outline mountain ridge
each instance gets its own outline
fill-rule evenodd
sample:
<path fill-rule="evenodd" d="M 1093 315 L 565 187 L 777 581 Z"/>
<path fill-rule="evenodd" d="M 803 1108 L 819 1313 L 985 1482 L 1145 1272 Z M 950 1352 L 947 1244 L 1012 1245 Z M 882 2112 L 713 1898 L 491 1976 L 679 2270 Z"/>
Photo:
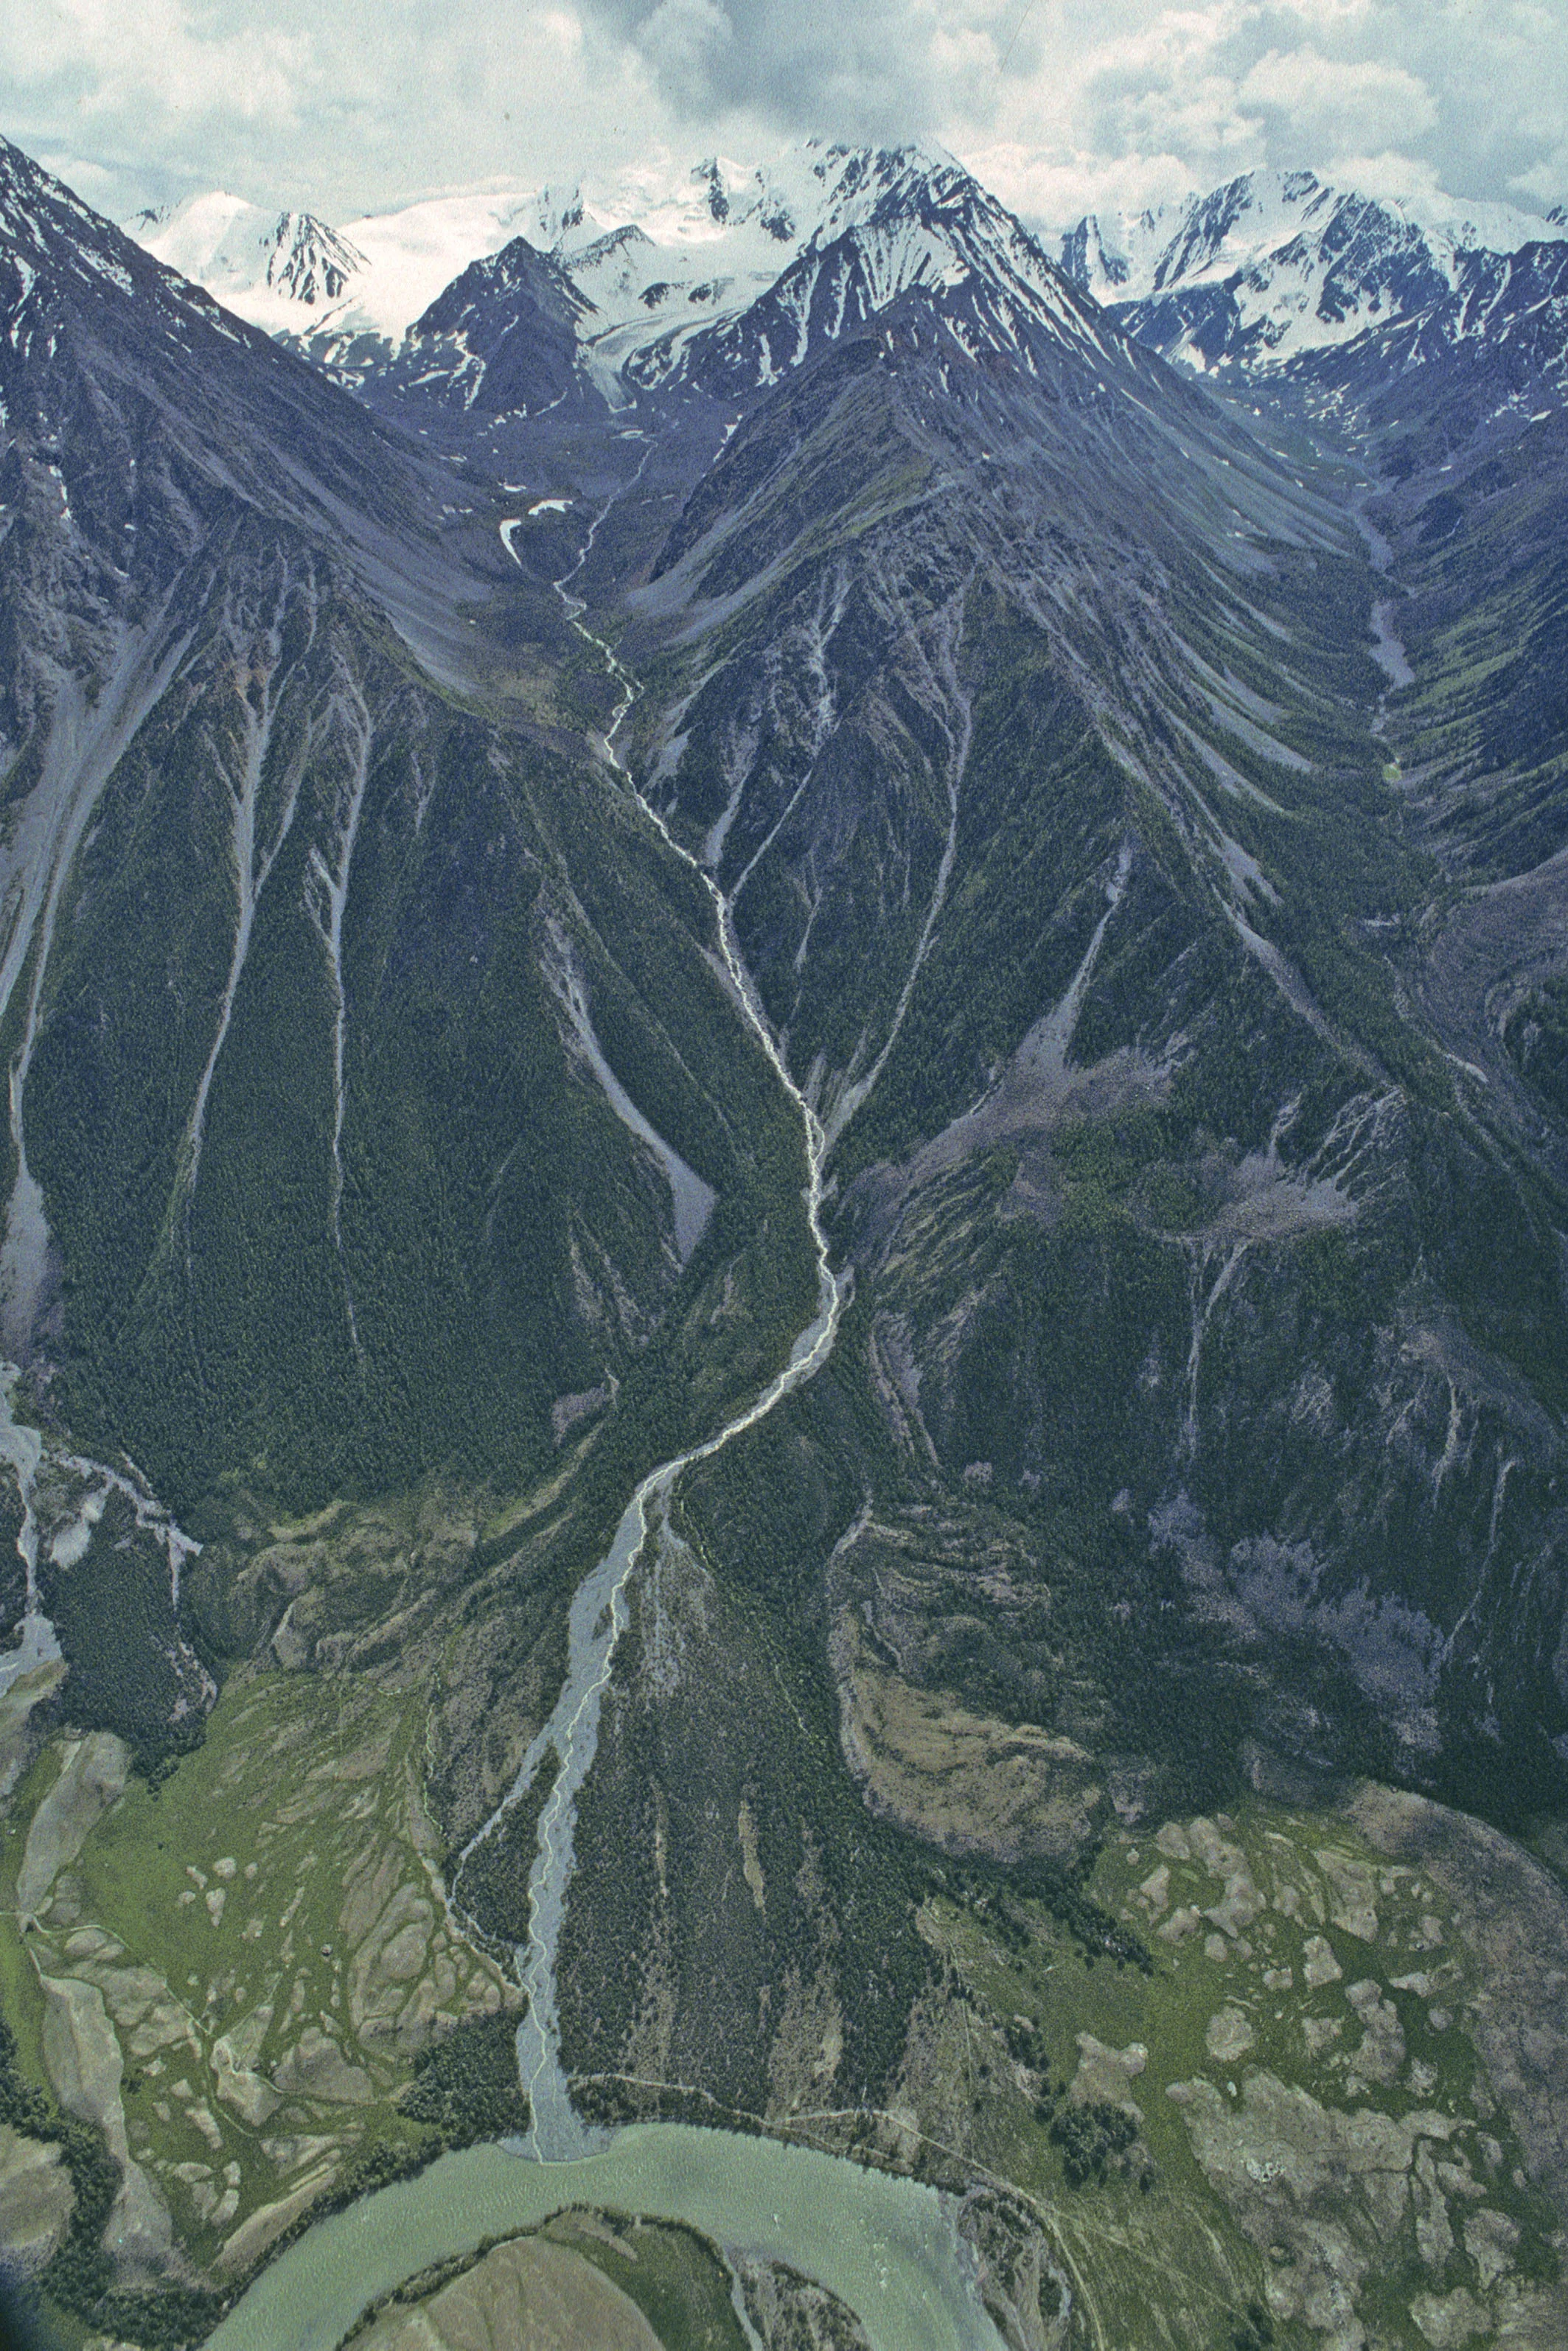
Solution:
<path fill-rule="evenodd" d="M 1175 366 L 1083 292 L 959 165 L 911 150 L 807 152 L 802 201 L 714 157 L 617 225 L 567 191 L 487 235 L 392 340 L 327 319 L 314 363 L 239 322 L 0 148 L 0 1034 L 8 1061 L 14 1567 L 0 1593 L 59 1639 L 0 1659 L 0 1951 L 17 2044 L 0 2042 L 0 2091 L 29 2129 L 72 2096 L 61 2022 L 86 2016 L 104 2064 L 38 2241 L 42 2296 L 116 2340 L 198 2334 L 295 2224 L 471 2137 L 670 2118 L 803 2138 L 950 2188 L 1009 2351 L 1294 2339 L 1329 2308 L 1347 2340 L 1414 2309 L 1423 2335 L 1561 2334 L 1561 1896 L 1480 1813 L 1568 1866 L 1567 1467 L 1568 957 L 1563 956 L 1563 408 L 1544 381 L 1557 319 L 1536 246 L 1463 277 L 1473 333 L 1450 342 L 1438 299 L 1274 365 Z M 781 2269 L 755 2304 L 768 2349 L 845 2328 Z M 531 2112 L 515 2040 L 525 1981 L 549 2082 Z M 633 2283 L 670 2252 L 641 2230 Z"/>
<path fill-rule="evenodd" d="M 1311 171 L 1247 172 L 1211 191 L 1149 212 L 1084 215 L 1055 239 L 1058 254 L 1074 281 L 1109 304 L 1140 304 L 1145 319 L 1158 298 L 1229 296 L 1235 312 L 1225 356 L 1272 360 L 1337 342 L 1453 293 L 1468 260 L 1480 254 L 1509 255 L 1533 242 L 1551 242 L 1552 220 L 1496 204 L 1469 208 L 1443 198 L 1403 199 L 1327 183 Z M 1215 364 L 1212 322 L 1207 334 L 1191 326 L 1190 364 Z"/>

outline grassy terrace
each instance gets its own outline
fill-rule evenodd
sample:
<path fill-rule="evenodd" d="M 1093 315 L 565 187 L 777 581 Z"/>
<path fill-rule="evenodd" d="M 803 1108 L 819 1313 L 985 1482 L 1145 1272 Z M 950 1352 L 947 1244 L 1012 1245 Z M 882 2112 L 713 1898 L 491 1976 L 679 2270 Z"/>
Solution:
<path fill-rule="evenodd" d="M 437 1843 L 420 1796 L 423 1705 L 345 1680 L 271 1673 L 231 1684 L 211 1719 L 204 1746 L 181 1760 L 157 1788 L 114 1769 L 114 1740 L 52 1740 L 20 1787 L 0 1852 L 0 1968 L 26 2075 L 78 2085 L 71 2103 L 122 2144 L 144 2177 L 143 2207 L 156 2238 L 162 2203 L 195 2262 L 220 2284 L 241 2274 L 306 2209 L 376 2162 L 438 2149 L 444 2132 L 410 2120 L 397 2105 L 432 2037 L 502 2011 L 517 1997 L 496 1967 L 456 1937 L 445 1921 Z M 436 2105 L 448 2136 L 462 2136 L 462 2095 Z M 106 1809 L 86 1784 L 108 1759 Z M 510 2033 L 501 2032 L 490 2063 L 511 2061 Z"/>
<path fill-rule="evenodd" d="M 1100 1900 L 1137 1928 L 1157 1955 L 1153 1975 L 1092 1959 L 1033 1906 L 1007 1896 L 977 1904 L 931 1901 L 921 1923 L 944 1968 L 944 1994 L 928 2002 L 903 2089 L 923 2132 L 1024 2189 L 1046 2219 L 1103 2343 L 1140 2350 L 1246 2341 L 1249 2304 L 1261 2307 L 1279 2344 L 1342 2338 L 1412 2351 L 1482 2340 L 1511 2318 L 1523 2341 L 1547 2343 L 1561 2316 L 1555 2215 L 1526 2179 L 1526 2154 L 1494 2099 L 1476 2048 L 1476 2003 L 1487 2006 L 1488 1974 L 1435 1876 L 1380 1854 L 1340 1818 L 1252 1804 L 1244 1813 L 1108 1839 L 1091 1883 Z"/>

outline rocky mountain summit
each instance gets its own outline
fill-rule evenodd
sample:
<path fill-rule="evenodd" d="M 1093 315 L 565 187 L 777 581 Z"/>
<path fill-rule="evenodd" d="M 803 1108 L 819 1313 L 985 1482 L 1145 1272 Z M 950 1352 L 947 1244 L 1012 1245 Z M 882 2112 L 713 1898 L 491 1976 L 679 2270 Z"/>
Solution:
<path fill-rule="evenodd" d="M 614 404 L 632 390 L 670 382 L 752 391 L 917 286 L 951 306 L 959 287 L 998 315 L 974 330 L 1009 344 L 1009 305 L 1061 319 L 1076 307 L 1031 234 L 948 156 L 915 147 L 861 151 L 810 142 L 757 172 L 706 160 L 674 185 L 438 199 L 335 233 L 306 214 L 268 215 L 221 194 L 193 199 L 168 216 L 143 214 L 130 225 L 148 249 L 340 376 L 393 369 L 405 385 L 431 382 L 431 340 L 459 335 L 464 345 L 441 366 L 469 404 L 487 362 L 481 346 L 512 319 L 528 253 L 530 298 L 547 276 L 570 318 L 581 376 Z"/>
<path fill-rule="evenodd" d="M 369 269 L 366 256 L 310 213 L 287 210 L 272 213 L 220 191 L 172 206 L 141 213 L 127 225 L 132 235 L 168 266 L 215 295 L 231 312 L 276 333 L 287 333 L 303 313 L 332 314 L 351 298 L 350 287 Z"/>
<path fill-rule="evenodd" d="M 1310 171 L 1248 174 L 1180 204 L 1108 218 L 1088 214 L 1053 241 L 1063 271 L 1116 315 L 1141 340 L 1197 369 L 1280 367 L 1303 355 L 1333 352 L 1370 331 L 1437 314 L 1474 321 L 1478 286 L 1509 282 L 1513 257 L 1562 239 L 1558 223 L 1495 204 L 1463 208 L 1438 202 L 1381 198 L 1325 183 Z"/>
<path fill-rule="evenodd" d="M 949 160 L 916 150 L 860 151 L 812 141 L 759 170 L 707 158 L 682 176 L 632 173 L 607 187 L 528 188 L 427 200 L 400 212 L 350 223 L 340 235 L 307 214 L 273 215 L 220 193 L 193 198 L 167 214 L 143 213 L 128 225 L 155 256 L 339 371 L 369 354 L 390 362 L 435 300 L 474 264 L 492 259 L 520 239 L 571 282 L 583 361 L 601 388 L 613 388 L 622 370 L 656 346 L 662 358 L 643 360 L 644 370 L 668 373 L 685 340 L 745 313 L 810 244 L 826 245 L 880 210 L 884 220 L 905 206 L 913 183 L 955 172 Z"/>

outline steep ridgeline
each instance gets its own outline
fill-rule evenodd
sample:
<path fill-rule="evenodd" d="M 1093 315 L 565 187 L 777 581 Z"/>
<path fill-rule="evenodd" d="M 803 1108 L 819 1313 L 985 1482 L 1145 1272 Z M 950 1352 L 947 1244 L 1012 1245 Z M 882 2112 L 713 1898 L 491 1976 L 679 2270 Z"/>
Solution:
<path fill-rule="evenodd" d="M 375 403 L 398 415 L 429 405 L 456 410 L 471 422 L 535 419 L 567 403 L 603 407 L 580 364 L 579 331 L 591 307 L 564 270 L 517 236 L 497 255 L 471 263 L 409 329 L 392 359 L 374 374 Z"/>
<path fill-rule="evenodd" d="M 7 148 L 0 151 L 0 765 L 7 807 L 0 998 L 12 1082 L 4 1268 L 6 1353 L 52 1384 L 53 1411 L 106 1454 L 125 1447 L 181 1511 L 234 1470 L 300 1499 L 405 1483 L 436 1463 L 508 1479 L 549 1460 L 570 1420 L 603 1410 L 683 1290 L 683 1262 L 752 1223 L 747 1198 L 775 1143 L 794 1166 L 795 1137 L 770 1125 L 774 1084 L 688 933 L 688 911 L 646 836 L 567 736 L 472 715 L 493 571 L 508 566 L 491 516 L 316 373 L 222 312 Z M 411 644 L 470 689 L 454 700 L 415 660 Z M 508 627 L 527 632 L 527 596 L 512 591 Z"/>
<path fill-rule="evenodd" d="M 1518 268 L 1521 288 L 1533 265 L 1533 247 L 1564 236 L 1557 223 L 1492 204 L 1462 208 L 1440 199 L 1412 204 L 1330 185 L 1308 171 L 1249 173 L 1181 204 L 1109 218 L 1088 214 L 1054 242 L 1061 268 L 1144 343 L 1199 370 L 1275 371 L 1314 353 L 1326 359 L 1364 337 L 1407 321 L 1432 321 L 1427 333 L 1448 340 L 1495 332 L 1489 313 Z"/>
<path fill-rule="evenodd" d="M 1362 475 L 1361 521 L 1381 580 L 1375 623 L 1388 687 L 1378 729 L 1394 762 L 1407 838 L 1437 860 L 1451 883 L 1439 917 L 1390 930 L 1385 947 L 1472 1099 L 1555 1184 L 1568 1170 L 1562 1008 L 1568 977 L 1562 855 L 1568 840 L 1568 713 L 1562 686 L 1568 631 L 1563 536 L 1568 489 L 1568 220 L 1561 207 L 1548 216 L 1377 204 L 1300 174 L 1241 179 L 1170 216 L 1081 225 L 1063 244 L 1064 262 L 1142 341 L 1212 373 L 1263 421 L 1308 428 Z"/>
<path fill-rule="evenodd" d="M 1374 495 L 1380 482 L 1394 495 L 1386 516 L 1401 546 L 1428 551 L 1454 538 L 1458 518 L 1457 465 L 1482 497 L 1496 496 L 1510 478 L 1548 480 L 1557 472 L 1550 434 L 1509 457 L 1512 444 L 1560 413 L 1568 399 L 1568 218 L 1561 208 L 1544 218 L 1499 206 L 1380 201 L 1298 173 L 1247 175 L 1185 205 L 1106 222 L 1088 215 L 1059 241 L 1063 268 L 1144 345 L 1214 379 L 1217 388 L 1246 402 L 1267 433 L 1276 411 L 1289 432 L 1304 413 L 1320 438 L 1364 468 Z M 1506 642 L 1520 618 L 1520 594 L 1474 594 L 1469 596 L 1482 631 L 1499 622 Z M 1543 583 L 1525 624 L 1531 633 L 1552 611 L 1551 587 Z"/>
<path fill-rule="evenodd" d="M 412 381 L 417 344 L 430 341 L 432 308 L 444 308 L 436 335 L 462 324 L 469 350 L 426 350 L 424 381 L 450 375 L 472 392 L 487 360 L 511 291 L 518 336 L 546 330 L 538 311 L 573 324 L 583 372 L 615 405 L 632 386 L 680 376 L 685 346 L 743 318 L 796 262 L 827 250 L 856 228 L 904 231 L 890 239 L 873 233 L 866 248 L 881 277 L 873 307 L 892 298 L 885 275 L 919 267 L 919 209 L 952 204 L 955 189 L 1007 239 L 1019 231 L 946 154 L 927 148 L 853 149 L 812 139 L 753 172 L 710 158 L 674 176 L 640 168 L 608 184 L 507 189 L 427 199 L 398 212 L 352 222 L 342 235 L 307 214 L 276 214 L 217 192 L 190 199 L 169 214 L 141 213 L 129 226 L 155 256 L 200 282 L 242 317 L 265 326 L 337 378 L 372 393 L 388 368 Z M 799 339 L 794 332 L 776 350 L 774 373 Z M 851 292 L 851 319 L 864 306 Z"/>
<path fill-rule="evenodd" d="M 915 148 L 855 154 L 828 150 L 815 193 L 821 216 L 776 277 L 754 292 L 745 277 L 716 274 L 677 304 L 669 282 L 632 283 L 632 229 L 578 253 L 542 254 L 519 235 L 496 256 L 472 263 L 410 327 L 393 356 L 358 381 L 376 407 L 396 415 L 420 402 L 455 406 L 477 420 L 538 419 L 553 408 L 610 395 L 617 405 L 654 394 L 655 413 L 692 392 L 728 405 L 747 401 L 913 291 L 969 359 L 988 350 L 1030 364 L 1035 335 L 1066 326 L 1092 338 L 1087 317 L 1026 228 L 959 165 Z M 774 261 L 789 246 L 774 214 Z M 620 267 L 610 277 L 608 243 Z M 726 231 L 716 220 L 720 254 Z"/>
<path fill-rule="evenodd" d="M 689 384 L 724 401 L 745 399 L 888 309 L 908 292 L 920 298 L 910 312 L 939 325 L 970 360 L 988 350 L 1032 368 L 1037 338 L 1063 329 L 1093 341 L 1093 331 L 1033 236 L 969 174 L 949 160 L 914 150 L 896 150 L 862 158 L 852 204 L 834 206 L 766 292 L 737 315 L 693 332 L 688 325 L 653 339 L 622 363 L 625 381 L 643 390 Z"/>
<path fill-rule="evenodd" d="M 1565 1338 L 1556 1235 L 1566 1203 L 1440 1046 L 1393 957 L 1439 886 L 1384 768 L 1374 569 L 1353 526 L 1198 392 L 1030 262 L 1031 304 L 1000 271 L 917 273 L 870 321 L 806 339 L 800 363 L 752 402 L 621 614 L 620 653 L 643 686 L 626 734 L 641 787 L 724 887 L 762 1002 L 830 1136 L 837 1243 L 856 1278 L 833 1365 L 768 1425 L 685 1480 L 603 1715 L 560 1954 L 563 2047 L 582 2070 L 643 2084 L 695 2083 L 744 2109 L 893 2095 L 926 1959 L 908 1919 L 925 1849 L 1062 1865 L 1118 1806 L 1221 1803 L 1243 1771 L 1296 1787 L 1354 1764 L 1514 1808 L 1559 1797 L 1568 1720 L 1557 1537 Z M 752 340 L 728 328 L 684 346 L 684 371 L 780 351 L 781 290 Z M 828 1768 L 843 1752 L 881 1828 Z M 993 1800 L 1004 1756 L 1019 1759 L 1019 1797 Z M 753 1906 L 718 1897 L 744 1857 Z"/>
<path fill-rule="evenodd" d="M 1375 625 L 1390 690 L 1378 725 L 1396 765 L 1408 835 L 1437 860 L 1454 885 L 1439 921 L 1389 933 L 1386 944 L 1451 1061 L 1521 1147 L 1559 1178 L 1566 1168 L 1561 1000 L 1568 977 L 1560 858 L 1568 836 L 1568 716 L 1562 686 L 1568 628 L 1563 545 L 1568 455 L 1568 214 L 1377 202 L 1301 173 L 1247 176 L 1177 209 L 1105 223 L 1087 217 L 1061 241 L 1063 266 L 1145 344 L 1204 371 L 1270 428 L 1276 415 L 1291 436 L 1301 423 L 1362 475 L 1362 525 L 1382 580 Z"/>
<path fill-rule="evenodd" d="M 1361 1792 L 1366 1838 L 1411 1855 L 1382 1876 L 1333 1812 L 1353 1771 L 1451 1793 L 1500 1819 L 1568 1809 L 1563 1529 L 1566 1090 L 1561 958 L 1561 418 L 1516 408 L 1512 442 L 1440 458 L 1441 398 L 1399 475 L 1391 423 L 1330 378 L 1235 369 L 1245 403 L 1341 436 L 1320 472 L 1121 329 L 967 173 L 913 151 L 813 150 L 766 183 L 707 168 L 665 216 L 597 222 L 580 200 L 486 212 L 486 255 L 346 358 L 356 277 L 322 330 L 362 402 L 224 314 L 4 149 L 0 636 L 4 1040 L 13 1075 L 5 1271 L 26 1602 L 61 1630 L 63 1719 L 114 1737 L 91 1750 L 0 1713 L 0 1771 L 23 1770 L 0 1915 L 15 1978 L 133 2054 L 152 1982 L 193 2095 L 127 2067 L 100 2117 L 204 2284 L 225 2293 L 304 2212 L 465 2135 L 522 2127 L 505 1958 L 527 1952 L 542 2134 L 642 2113 L 803 2132 L 950 2185 L 1009 2344 L 1266 2342 L 1312 2311 L 1435 2309 L 1431 2339 L 1552 2269 L 1563 2065 L 1533 1954 L 1462 1928 L 1443 1868 Z M 178 1701 L 211 1723 L 162 1786 L 77 1803 L 159 1750 L 70 1630 L 121 1604 L 115 1541 L 134 1525 L 189 1637 Z M 131 2331 L 80 2283 L 125 2242 L 83 2219 L 47 2273 L 96 2326 Z M 1446 293 L 1335 344 L 1335 364 L 1433 319 Z M 68 1459 L 136 1459 L 111 1493 Z"/>
<path fill-rule="evenodd" d="M 1291 373 L 1301 390 L 1344 428 L 1374 431 L 1395 448 L 1394 468 L 1406 473 L 1422 454 L 1438 465 L 1456 444 L 1481 431 L 1506 434 L 1521 429 L 1545 403 L 1559 407 L 1568 396 L 1568 238 L 1559 231 L 1506 253 L 1470 251 L 1458 257 L 1452 287 L 1412 314 L 1376 325 L 1336 350 L 1305 356 Z"/>
<path fill-rule="evenodd" d="M 1568 1176 L 1568 243 L 1531 248 L 1477 277 L 1492 280 L 1488 303 L 1466 303 L 1469 333 L 1448 339 L 1441 318 L 1415 322 L 1358 347 L 1354 380 L 1300 385 L 1319 431 L 1346 450 L 1367 475 L 1366 527 L 1383 571 L 1380 624 L 1394 656 L 1382 732 L 1412 837 L 1438 862 L 1448 886 L 1428 918 L 1390 941 L 1409 992 L 1439 1039 L 1474 1111 L 1502 1127 L 1523 1159 L 1558 1186 Z"/>
<path fill-rule="evenodd" d="M 1290 370 L 1286 395 L 1325 444 L 1344 453 L 1364 475 L 1366 520 L 1385 578 L 1387 624 L 1404 645 L 1386 721 L 1387 740 L 1414 779 L 1412 812 L 1430 850 L 1467 885 L 1519 875 L 1546 863 L 1563 845 L 1564 716 L 1562 681 L 1567 635 L 1562 532 L 1568 465 L 1568 240 L 1559 236 L 1511 252 L 1466 255 L 1450 295 L 1423 312 L 1364 334 L 1338 350 L 1306 357 Z"/>

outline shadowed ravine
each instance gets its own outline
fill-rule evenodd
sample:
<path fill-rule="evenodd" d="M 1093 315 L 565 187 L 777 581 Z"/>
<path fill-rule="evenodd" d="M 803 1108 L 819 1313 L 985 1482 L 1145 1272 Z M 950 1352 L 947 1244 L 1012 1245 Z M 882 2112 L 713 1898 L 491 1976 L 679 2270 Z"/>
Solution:
<path fill-rule="evenodd" d="M 714 903 L 725 963 L 741 1008 L 802 1122 L 808 1163 L 807 1215 L 818 1267 L 818 1312 L 795 1342 L 788 1363 L 758 1396 L 706 1441 L 651 1471 L 634 1491 L 608 1552 L 580 1586 L 570 1611 L 568 1677 L 551 1717 L 531 1741 L 508 1793 L 461 1852 L 459 1870 L 527 1792 L 552 1752 L 559 1767 L 540 1818 L 538 1849 L 530 1876 L 530 1936 L 517 1956 L 530 2006 L 518 2032 L 519 2066 L 534 2115 L 527 2151 L 544 2162 L 573 2161 L 606 2143 L 607 2134 L 586 2126 L 573 2111 L 559 2062 L 554 1964 L 568 1882 L 572 1869 L 576 1797 L 595 1755 L 601 1700 L 627 1619 L 625 1591 L 645 1541 L 660 1524 L 674 1482 L 684 1469 L 712 1456 L 766 1416 L 828 1359 L 836 1333 L 842 1298 L 821 1222 L 826 1137 L 821 1122 L 788 1070 L 739 954 L 728 900 L 715 880 L 638 794 L 639 802 L 670 850 L 699 875 Z M 628 773 L 614 751 L 614 737 L 636 696 L 636 684 L 612 651 L 581 619 L 585 605 L 570 589 L 588 558 L 602 512 L 591 527 L 577 563 L 555 584 L 575 630 L 600 653 L 620 690 L 621 700 L 603 740 L 605 755 L 622 775 Z M 510 525 L 502 525 L 503 542 L 511 553 Z"/>

